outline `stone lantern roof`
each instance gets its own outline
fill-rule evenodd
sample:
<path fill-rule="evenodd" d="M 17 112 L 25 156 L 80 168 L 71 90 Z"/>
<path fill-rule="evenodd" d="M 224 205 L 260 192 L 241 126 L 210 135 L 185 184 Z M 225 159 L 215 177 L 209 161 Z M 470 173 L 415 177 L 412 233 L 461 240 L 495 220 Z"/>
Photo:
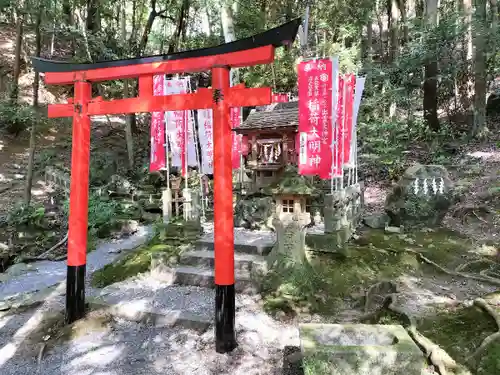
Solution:
<path fill-rule="evenodd" d="M 314 196 L 319 193 L 312 183 L 309 177 L 298 174 L 297 167 L 289 165 L 285 169 L 283 173 L 277 181 L 266 188 L 272 195 L 282 195 L 307 196 Z"/>

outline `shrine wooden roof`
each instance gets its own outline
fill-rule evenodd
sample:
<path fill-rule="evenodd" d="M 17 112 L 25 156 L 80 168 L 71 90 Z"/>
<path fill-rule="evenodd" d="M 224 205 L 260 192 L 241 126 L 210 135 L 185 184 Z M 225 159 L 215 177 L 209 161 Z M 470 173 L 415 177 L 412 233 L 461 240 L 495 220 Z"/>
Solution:
<path fill-rule="evenodd" d="M 251 130 L 265 129 L 288 128 L 295 130 L 298 126 L 298 101 L 293 102 L 277 103 L 269 106 L 256 108 L 256 110 L 252 111 L 250 114 L 240 127 L 233 130 L 239 132 L 243 132 Z"/>

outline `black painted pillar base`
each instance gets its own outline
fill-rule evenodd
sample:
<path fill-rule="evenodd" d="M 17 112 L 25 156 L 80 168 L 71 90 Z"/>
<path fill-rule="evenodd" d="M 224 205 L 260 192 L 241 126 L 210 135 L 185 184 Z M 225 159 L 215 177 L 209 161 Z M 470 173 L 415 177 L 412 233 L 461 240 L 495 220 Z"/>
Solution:
<path fill-rule="evenodd" d="M 216 351 L 218 353 L 227 353 L 233 351 L 237 346 L 235 334 L 235 289 L 234 285 L 215 285 L 215 291 L 216 295 L 215 300 L 215 329 Z"/>
<path fill-rule="evenodd" d="M 79 266 L 67 266 L 66 307 L 65 321 L 68 325 L 84 317 L 85 313 L 85 284 L 86 264 Z"/>

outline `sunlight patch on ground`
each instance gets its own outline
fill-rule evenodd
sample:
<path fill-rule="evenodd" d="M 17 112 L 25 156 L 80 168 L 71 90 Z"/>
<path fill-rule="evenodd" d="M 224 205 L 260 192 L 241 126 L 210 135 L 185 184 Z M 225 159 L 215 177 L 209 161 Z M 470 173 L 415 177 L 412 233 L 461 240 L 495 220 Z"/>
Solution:
<path fill-rule="evenodd" d="M 56 139 L 56 137 L 52 135 L 48 135 L 43 138 L 46 140 L 51 141 L 55 141 Z"/>
<path fill-rule="evenodd" d="M 46 318 L 47 311 L 42 308 L 36 310 L 32 316 L 13 336 L 10 342 L 0 349 L 0 368 L 2 367 L 13 357 L 20 346 L 26 338 L 43 324 Z M 66 288 L 66 283 L 60 283 L 47 298 L 46 301 L 49 302 L 60 295 Z"/>
<path fill-rule="evenodd" d="M 382 204 L 385 202 L 386 196 L 386 192 L 382 188 L 375 186 L 367 186 L 365 190 L 364 196 L 365 204 L 372 205 Z"/>
<path fill-rule="evenodd" d="M 436 309 L 437 306 L 442 305 L 447 305 L 456 303 L 456 300 L 449 296 L 443 295 L 439 295 L 424 286 L 419 278 L 410 276 L 402 276 L 399 280 L 404 286 L 402 289 L 401 294 L 405 300 L 404 305 L 409 311 L 411 313 L 416 316 L 431 312 Z M 445 290 L 443 290 L 443 294 L 447 294 Z"/>
<path fill-rule="evenodd" d="M 0 49 L 12 49 L 13 47 L 13 41 L 8 41 L 0 44 Z"/>
<path fill-rule="evenodd" d="M 494 246 L 484 244 L 479 246 L 478 246 L 468 251 L 471 253 L 478 255 L 485 256 L 493 256 L 497 255 L 499 249 L 498 249 Z"/>
<path fill-rule="evenodd" d="M 486 151 L 488 152 L 482 151 L 475 151 L 477 152 L 473 152 L 466 154 L 471 157 L 489 161 L 500 161 L 500 151 Z"/>
<path fill-rule="evenodd" d="M 12 316 L 5 316 L 0 319 L 0 330 L 6 326 L 8 322 L 12 319 Z"/>
<path fill-rule="evenodd" d="M 12 180 L 8 178 L 4 175 L 4 174 L 0 173 L 0 182 L 9 182 Z"/>
<path fill-rule="evenodd" d="M 68 367 L 73 367 L 71 370 L 77 370 L 73 368 L 75 367 L 83 367 L 92 366 L 93 368 L 100 367 L 105 367 L 109 365 L 119 358 L 121 354 L 125 349 L 125 345 L 119 345 L 121 346 L 112 345 L 101 347 L 83 355 L 83 356 L 74 359 L 69 363 Z"/>

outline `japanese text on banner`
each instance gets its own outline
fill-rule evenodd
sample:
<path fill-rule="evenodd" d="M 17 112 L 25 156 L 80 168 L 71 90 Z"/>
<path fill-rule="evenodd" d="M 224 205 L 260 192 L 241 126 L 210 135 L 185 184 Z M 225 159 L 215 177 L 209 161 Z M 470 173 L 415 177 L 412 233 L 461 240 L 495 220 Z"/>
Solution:
<path fill-rule="evenodd" d="M 196 166 L 197 164 L 193 129 L 191 111 L 169 111 L 166 115 L 167 129 L 170 148 L 172 155 L 172 165 L 176 167 L 182 167 L 185 171 L 186 154 L 187 160 L 189 166 Z M 165 95 L 180 94 L 188 93 L 188 83 L 189 77 L 177 79 L 170 79 L 166 81 L 165 90 Z"/>
<path fill-rule="evenodd" d="M 164 117 L 162 112 L 153 112 L 151 116 L 151 142 L 150 165 L 150 171 L 152 172 L 161 170 L 166 167 L 166 152 L 165 147 L 166 139 L 165 134 Z M 158 75 L 153 77 L 153 95 L 163 95 L 164 89 L 164 76 Z"/>
<path fill-rule="evenodd" d="M 202 165 L 202 174 L 213 174 L 213 126 L 212 109 L 202 109 L 197 111 L 198 121 L 198 131 L 199 139 L 201 147 L 202 155 L 201 159 Z"/>
<path fill-rule="evenodd" d="M 241 142 L 241 135 L 240 135 L 233 131 L 232 134 L 232 169 L 236 169 L 240 168 Z M 239 107 L 233 107 L 230 109 L 230 113 L 231 125 L 232 129 L 240 127 L 240 113 L 241 111 Z"/>
<path fill-rule="evenodd" d="M 313 61 L 301 62 L 298 68 L 299 102 L 299 173 L 303 175 L 318 175 L 322 178 L 328 178 L 330 171 L 332 158 L 330 145 L 332 134 L 331 118 L 332 110 L 332 61 L 328 59 L 322 59 Z"/>
<path fill-rule="evenodd" d="M 343 154 L 342 159 L 345 165 L 349 163 L 350 156 L 353 138 L 352 136 L 353 116 L 354 93 L 356 78 L 355 74 L 348 74 L 344 76 L 345 86 L 345 92 L 346 96 L 344 101 L 345 105 L 345 118 L 344 122 L 342 138 L 343 146 Z"/>

